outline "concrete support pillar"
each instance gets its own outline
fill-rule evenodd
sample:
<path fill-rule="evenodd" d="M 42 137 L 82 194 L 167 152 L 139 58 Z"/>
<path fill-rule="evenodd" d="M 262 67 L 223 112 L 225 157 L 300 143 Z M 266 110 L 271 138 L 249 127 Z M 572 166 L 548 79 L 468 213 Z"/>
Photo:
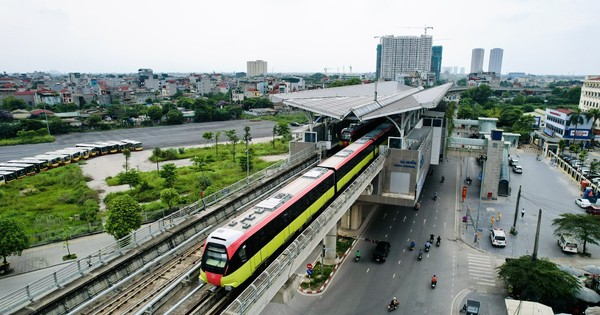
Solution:
<path fill-rule="evenodd" d="M 323 241 L 324 247 L 324 265 L 332 265 L 336 263 L 336 252 L 337 230 L 337 226 L 335 226 L 327 233 Z"/>
<path fill-rule="evenodd" d="M 341 228 L 348 230 L 346 234 L 350 235 L 354 235 L 356 231 L 360 228 L 363 220 L 363 208 L 365 205 L 360 203 L 356 203 L 352 205 L 352 206 L 341 219 Z"/>

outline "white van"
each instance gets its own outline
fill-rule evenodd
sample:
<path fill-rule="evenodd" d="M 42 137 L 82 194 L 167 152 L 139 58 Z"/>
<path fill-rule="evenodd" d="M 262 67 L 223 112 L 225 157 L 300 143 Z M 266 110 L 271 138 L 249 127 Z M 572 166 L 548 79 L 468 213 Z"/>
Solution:
<path fill-rule="evenodd" d="M 572 253 L 577 253 L 578 244 L 576 239 L 570 234 L 566 233 L 565 233 L 558 235 L 558 244 L 561 248 L 563 252 Z"/>

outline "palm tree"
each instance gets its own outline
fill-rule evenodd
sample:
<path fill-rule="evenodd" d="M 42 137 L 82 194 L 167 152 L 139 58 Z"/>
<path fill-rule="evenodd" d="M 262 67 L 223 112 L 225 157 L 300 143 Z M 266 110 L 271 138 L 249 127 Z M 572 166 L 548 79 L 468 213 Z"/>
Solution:
<path fill-rule="evenodd" d="M 594 131 L 597 120 L 600 119 L 600 109 L 594 108 L 592 109 L 590 109 L 587 113 L 592 120 L 592 123 L 590 131 L 590 146 L 594 139 Z"/>
<path fill-rule="evenodd" d="M 577 109 L 574 113 L 570 115 L 568 119 L 569 125 L 575 124 L 575 132 L 573 138 L 573 143 L 575 143 L 575 138 L 577 134 L 578 125 L 590 120 L 592 116 L 588 113 L 586 112 L 582 112 L 580 108 L 577 108 Z"/>

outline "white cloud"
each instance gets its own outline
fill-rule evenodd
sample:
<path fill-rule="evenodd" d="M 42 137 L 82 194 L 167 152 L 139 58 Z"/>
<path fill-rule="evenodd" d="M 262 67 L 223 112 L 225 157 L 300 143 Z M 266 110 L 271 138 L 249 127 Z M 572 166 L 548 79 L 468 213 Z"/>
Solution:
<path fill-rule="evenodd" d="M 486 49 L 485 69 L 490 48 L 504 48 L 503 72 L 518 71 L 542 74 L 591 74 L 600 72 L 600 61 L 595 52 L 600 51 L 596 18 L 600 3 L 592 0 L 558 1 L 528 0 L 455 1 L 439 0 L 412 2 L 392 0 L 366 1 L 347 0 L 321 1 L 260 0 L 256 1 L 233 0 L 227 1 L 126 1 L 108 0 L 100 2 L 69 0 L 3 0 L 0 16 L 0 40 L 5 48 L 0 49 L 1 71 L 18 72 L 53 69 L 65 72 L 133 72 L 142 67 L 152 68 L 156 71 L 201 72 L 245 71 L 246 60 L 262 59 L 269 62 L 269 71 L 284 72 L 306 72 L 323 71 L 324 67 L 348 71 L 351 65 L 354 72 L 375 71 L 376 35 L 420 35 L 425 25 L 433 27 L 428 33 L 434 35 L 434 44 L 444 46 L 443 66 L 469 67 L 472 48 L 481 47 Z"/>

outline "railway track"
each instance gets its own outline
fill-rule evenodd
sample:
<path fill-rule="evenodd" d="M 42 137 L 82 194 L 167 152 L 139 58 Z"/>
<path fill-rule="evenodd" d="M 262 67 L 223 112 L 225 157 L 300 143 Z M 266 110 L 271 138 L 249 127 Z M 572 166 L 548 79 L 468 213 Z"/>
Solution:
<path fill-rule="evenodd" d="M 115 314 L 135 314 L 145 309 L 148 302 L 188 272 L 201 261 L 201 247 L 204 242 L 196 242 L 195 244 L 170 260 L 160 264 L 156 269 L 150 270 L 146 273 L 138 278 L 132 280 L 130 284 L 125 287 L 121 290 L 115 292 L 113 295 L 101 300 L 90 308 L 81 312 L 84 314 L 96 315 Z M 174 291 L 172 294 L 178 293 Z"/>

